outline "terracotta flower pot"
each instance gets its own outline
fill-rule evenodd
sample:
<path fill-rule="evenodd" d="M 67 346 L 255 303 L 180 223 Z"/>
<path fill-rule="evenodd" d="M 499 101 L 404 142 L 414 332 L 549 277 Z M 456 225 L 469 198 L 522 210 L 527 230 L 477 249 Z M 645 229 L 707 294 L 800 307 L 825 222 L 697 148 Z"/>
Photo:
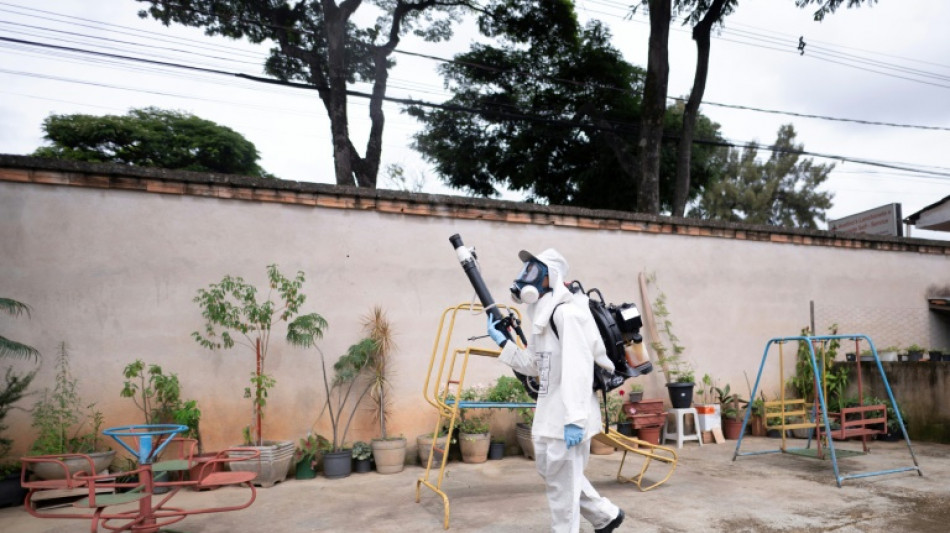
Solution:
<path fill-rule="evenodd" d="M 417 436 L 417 443 L 418 455 L 421 466 L 425 468 L 428 462 L 430 451 L 433 451 L 432 464 L 432 468 L 441 468 L 444 453 L 439 453 L 438 450 L 432 450 L 433 439 L 432 434 L 428 433 Z M 437 441 L 437 447 L 446 450 L 448 440 L 447 436 L 440 436 Z"/>
<path fill-rule="evenodd" d="M 660 444 L 660 437 L 661 429 L 658 425 L 654 427 L 644 427 L 637 429 L 637 439 L 656 445 Z"/>
<path fill-rule="evenodd" d="M 383 474 L 391 474 L 400 472 L 404 469 L 406 456 L 407 442 L 405 438 L 396 438 L 392 439 L 375 439 L 371 442 L 372 450 L 377 472 Z"/>
<path fill-rule="evenodd" d="M 722 429 L 725 438 L 729 440 L 738 440 L 741 435 L 743 422 L 740 419 L 724 418 L 722 420 Z"/>
<path fill-rule="evenodd" d="M 533 460 L 535 457 L 534 448 L 531 433 L 531 425 L 524 423 L 518 423 L 516 426 L 516 436 L 519 444 L 525 457 Z"/>
<path fill-rule="evenodd" d="M 602 443 L 595 439 L 590 440 L 590 453 L 593 455 L 609 455 L 615 452 L 616 450 L 614 447 L 607 444 Z"/>
<path fill-rule="evenodd" d="M 470 463 L 482 463 L 487 461 L 490 444 L 490 433 L 471 434 L 465 433 L 460 433 L 459 441 L 462 455 L 463 462 Z"/>

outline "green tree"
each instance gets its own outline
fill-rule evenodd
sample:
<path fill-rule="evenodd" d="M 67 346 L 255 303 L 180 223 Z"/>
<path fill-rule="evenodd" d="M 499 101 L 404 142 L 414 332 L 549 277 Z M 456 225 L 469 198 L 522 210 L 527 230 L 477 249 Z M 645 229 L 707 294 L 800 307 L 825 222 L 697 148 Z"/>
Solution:
<path fill-rule="evenodd" d="M 826 220 L 825 211 L 831 207 L 833 194 L 829 192 L 819 192 L 818 188 L 826 181 L 834 165 L 814 164 L 811 158 L 800 160 L 803 144 L 795 144 L 796 132 L 790 123 L 780 127 L 771 157 L 764 162 L 757 161 L 758 145 L 750 142 L 743 150 L 730 150 L 725 176 L 706 187 L 698 205 L 689 215 L 709 219 L 814 229 L 818 229 L 818 222 Z"/>
<path fill-rule="evenodd" d="M 581 29 L 570 2 L 529 2 L 512 1 L 495 3 L 494 9 L 478 18 L 482 33 L 498 41 L 498 46 L 478 44 L 440 69 L 453 96 L 440 110 L 409 108 L 409 113 L 424 122 L 424 130 L 415 136 L 415 146 L 434 167 L 445 184 L 481 196 L 494 196 L 501 187 L 526 193 L 529 201 L 630 211 L 637 201 L 637 149 L 634 143 L 640 105 L 641 70 L 623 60 L 620 53 L 609 44 L 610 33 L 597 21 Z M 703 145 L 693 165 L 700 185 L 715 174 L 714 155 L 722 150 Z M 663 151 L 663 178 L 670 181 L 675 171 L 675 151 Z M 702 117 L 698 127 L 706 138 L 717 139 L 719 126 Z M 665 117 L 675 135 L 682 122 L 680 108 L 672 108 Z M 663 204 L 670 205 L 672 186 L 664 187 Z"/>
<path fill-rule="evenodd" d="M 842 4 L 846 4 L 848 8 L 857 7 L 861 6 L 865 2 L 870 6 L 876 3 L 879 0 L 796 0 L 796 6 L 802 8 L 816 4 L 820 7 L 814 12 L 814 20 L 821 21 L 828 14 L 833 14 Z"/>
<path fill-rule="evenodd" d="M 271 177 L 258 166 L 259 153 L 253 143 L 231 129 L 186 113 L 151 107 L 131 110 L 125 115 L 92 116 L 83 114 L 51 115 L 43 121 L 44 137 L 53 144 L 37 149 L 33 156 L 94 162 L 112 162 L 137 166 Z"/>
<path fill-rule="evenodd" d="M 255 443 L 259 446 L 263 444 L 263 414 L 269 390 L 276 384 L 276 380 L 266 373 L 265 367 L 271 332 L 277 322 L 287 322 L 286 340 L 291 346 L 310 347 L 322 336 L 327 327 L 325 319 L 317 313 L 299 314 L 306 297 L 301 291 L 306 276 L 299 270 L 294 278 L 288 278 L 279 271 L 276 263 L 267 267 L 268 286 L 267 299 L 263 302 L 258 300 L 256 287 L 246 282 L 240 277 L 225 276 L 220 283 L 209 285 L 207 289 L 199 289 L 193 301 L 198 304 L 206 321 L 203 332 L 195 331 L 191 335 L 200 346 L 213 350 L 231 349 L 237 342 L 254 351 L 255 357 L 255 369 L 250 378 L 252 387 L 245 388 L 245 398 L 252 399 L 254 422 L 245 429 L 245 440 L 251 443 L 252 429 Z"/>
<path fill-rule="evenodd" d="M 451 24 L 458 20 L 465 7 L 477 7 L 473 0 L 344 0 L 339 2 L 331 0 L 137 0 L 151 5 L 140 16 L 151 16 L 167 25 L 174 22 L 188 26 L 204 28 L 207 34 L 248 40 L 253 43 L 274 42 L 264 68 L 266 73 L 281 80 L 300 82 L 317 89 L 330 121 L 337 184 L 375 188 L 379 168 L 385 119 L 382 104 L 386 94 L 389 69 L 394 63 L 391 56 L 403 36 L 410 31 L 426 40 L 437 42 L 451 37 Z M 350 137 L 347 111 L 348 85 L 358 81 L 372 83 L 369 108 L 371 126 L 364 157 L 359 155 Z M 356 12 L 364 5 L 372 5 L 382 14 L 374 23 L 360 28 L 352 20 Z"/>

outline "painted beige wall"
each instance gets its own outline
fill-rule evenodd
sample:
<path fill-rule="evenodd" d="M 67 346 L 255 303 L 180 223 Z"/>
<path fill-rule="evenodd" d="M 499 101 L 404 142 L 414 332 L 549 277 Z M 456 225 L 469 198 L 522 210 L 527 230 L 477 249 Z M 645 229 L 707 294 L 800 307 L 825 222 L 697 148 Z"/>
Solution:
<path fill-rule="evenodd" d="M 925 309 L 927 286 L 947 283 L 950 255 L 941 243 L 929 243 L 931 253 L 781 243 L 682 234 L 586 229 L 550 224 L 511 223 L 441 216 L 437 197 L 428 217 L 367 209 L 341 209 L 191 196 L 0 181 L 0 294 L 30 304 L 32 320 L 3 321 L 3 333 L 40 349 L 45 356 L 35 391 L 51 384 L 57 343 L 67 341 L 82 396 L 104 410 L 107 426 L 142 423 L 131 401 L 119 397 L 123 366 L 138 358 L 180 375 L 185 397 L 200 400 L 203 436 L 209 449 L 238 443 L 250 416 L 250 404 L 242 395 L 253 366 L 253 352 L 240 347 L 217 353 L 200 348 L 189 335 L 204 324 L 193 298 L 197 290 L 231 273 L 263 286 L 266 265 L 276 262 L 287 275 L 301 269 L 307 274 L 305 312 L 317 311 L 329 321 L 329 332 L 319 345 L 329 364 L 360 338 L 360 318 L 378 304 L 387 311 L 398 337 L 392 379 L 395 402 L 389 432 L 411 437 L 432 429 L 436 414 L 422 399 L 422 384 L 442 310 L 474 298 L 447 238 L 456 232 L 477 251 L 485 279 L 500 301 L 507 301 L 507 287 L 519 268 L 517 251 L 556 247 L 571 261 L 572 276 L 602 290 L 609 300 L 642 303 L 636 279 L 639 271 L 654 272 L 667 296 L 675 331 L 698 375 L 708 374 L 745 392 L 745 373 L 753 380 L 768 338 L 795 335 L 809 322 L 809 304 L 857 302 L 866 307 Z M 286 347 L 279 329 L 273 339 L 267 369 L 277 380 L 266 410 L 265 437 L 297 439 L 311 430 L 329 434 L 327 417 L 318 418 L 324 398 L 318 351 Z M 487 383 L 508 372 L 497 361 L 481 359 L 470 365 L 467 384 Z M 30 442 L 29 416 L 14 412 L 10 420 L 20 451 Z M 347 438 L 351 441 L 376 435 L 370 416 L 362 412 Z M 460 319 L 458 337 L 484 335 L 483 315 Z M 648 396 L 666 396 L 661 374 L 643 377 Z M 767 393 L 777 392 L 777 377 L 764 385 Z"/>

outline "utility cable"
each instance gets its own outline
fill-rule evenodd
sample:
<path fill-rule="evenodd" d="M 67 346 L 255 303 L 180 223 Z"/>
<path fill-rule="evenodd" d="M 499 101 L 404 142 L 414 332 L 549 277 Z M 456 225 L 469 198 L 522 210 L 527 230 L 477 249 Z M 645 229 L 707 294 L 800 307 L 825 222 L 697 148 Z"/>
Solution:
<path fill-rule="evenodd" d="M 399 98 L 384 95 L 383 101 L 410 106 L 416 106 L 443 110 L 453 112 L 463 112 L 495 117 L 503 119 L 525 121 L 572 128 L 587 128 L 597 130 L 617 131 L 617 128 L 606 128 L 598 125 L 563 119 L 529 115 L 496 110 L 480 109 L 450 104 L 438 104 L 410 98 Z M 98 55 L 202 72 L 240 78 L 269 84 L 326 92 L 330 88 L 306 84 L 200 67 L 196 67 L 102 52 L 91 51 L 43 43 L 33 43 L 23 40 L 0 37 L 0 41 L 6 41 Z M 911 172 L 933 176 L 950 178 L 950 172 L 942 172 L 917 169 L 902 164 L 868 160 L 801 150 L 793 150 L 772 146 L 755 146 L 760 149 L 773 152 L 785 153 L 836 160 Z M 713 140 L 694 139 L 694 143 L 699 144 L 733 148 L 741 148 L 752 144 L 740 145 L 733 142 Z M 373 94 L 357 91 L 347 90 L 346 95 L 362 98 L 371 99 Z M 57 79 L 52 76 L 32 75 L 37 78 Z M 664 136 L 664 140 L 677 140 L 675 136 Z M 89 82 L 89 84 L 108 87 L 108 85 Z M 169 94 L 153 91 L 144 91 L 164 95 Z M 12 71 L 0 70 L 0 72 L 17 73 Z"/>
<path fill-rule="evenodd" d="M 929 126 L 846 118 L 804 113 L 766 109 L 750 106 L 720 103 L 704 100 L 703 104 L 716 107 L 720 107 L 772 114 L 819 120 L 854 123 L 867 125 L 941 131 L 950 131 L 950 127 Z M 498 72 L 499 68 L 463 61 L 443 58 L 428 54 L 423 54 L 405 51 L 397 49 L 393 52 L 410 56 L 414 56 L 442 62 L 458 64 Z M 950 88 L 950 86 L 936 84 L 883 72 L 871 70 L 812 54 L 817 59 L 875 73 L 936 86 L 943 88 Z M 58 15 L 52 12 L 8 4 L 0 2 L 0 5 L 4 5 L 37 11 L 46 14 Z M 570 80 L 550 78 L 554 81 L 573 84 L 580 86 L 584 84 L 575 80 Z M 670 96 L 666 98 L 671 101 L 684 101 L 684 98 Z M 767 47 L 777 51 L 792 53 L 786 48 L 777 48 Z M 417 89 L 428 94 L 444 94 L 430 90 Z M 938 76 L 921 71 L 921 75 Z M 613 88 L 620 91 L 629 91 L 631 89 Z M 77 17 L 69 17 L 81 20 L 91 21 Z M 744 44 L 749 44 L 742 41 L 732 41 Z M 222 59 L 215 56 L 204 56 L 218 59 Z M 744 32 L 756 36 L 755 32 Z M 610 2 L 600 2 L 605 5 Z M 615 2 L 613 6 L 619 6 Z M 767 37 L 775 41 L 773 37 Z M 633 94 L 639 94 L 635 90 Z M 609 89 L 611 87 L 600 87 Z M 123 26 L 111 25 L 118 27 Z"/>

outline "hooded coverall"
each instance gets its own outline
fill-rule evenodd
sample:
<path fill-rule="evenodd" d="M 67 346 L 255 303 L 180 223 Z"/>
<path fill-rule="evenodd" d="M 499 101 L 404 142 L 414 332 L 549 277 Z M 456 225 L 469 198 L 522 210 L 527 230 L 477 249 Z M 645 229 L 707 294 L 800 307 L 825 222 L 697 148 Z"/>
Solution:
<path fill-rule="evenodd" d="M 592 389 L 594 360 L 613 369 L 584 295 L 573 295 L 564 284 L 569 272 L 569 264 L 556 250 L 548 249 L 535 257 L 547 266 L 551 291 L 546 293 L 535 303 L 528 305 L 526 312 L 531 335 L 526 349 L 522 349 L 514 342 L 506 342 L 499 359 L 520 373 L 538 377 L 539 392 L 532 432 L 537 470 L 546 483 L 546 491 L 552 518 L 552 531 L 556 533 L 575 533 L 579 531 L 581 514 L 597 529 L 603 528 L 619 515 L 619 508 L 597 492 L 584 475 L 590 452 L 590 439 L 602 430 L 598 398 Z M 566 424 L 574 424 L 584 429 L 583 442 L 569 449 L 563 437 Z M 557 334 L 549 327 L 552 315 Z"/>

